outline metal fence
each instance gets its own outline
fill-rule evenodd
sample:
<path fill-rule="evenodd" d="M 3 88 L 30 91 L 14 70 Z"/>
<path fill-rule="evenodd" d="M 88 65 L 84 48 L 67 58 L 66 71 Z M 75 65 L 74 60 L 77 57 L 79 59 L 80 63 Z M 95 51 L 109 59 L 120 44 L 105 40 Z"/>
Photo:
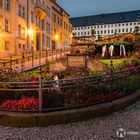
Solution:
<path fill-rule="evenodd" d="M 70 109 L 92 105 L 108 102 L 112 102 L 112 101 L 123 97 L 134 92 L 138 89 L 140 88 L 140 67 L 135 67 L 137 68 L 130 69 L 126 71 L 116 72 L 111 73 L 97 76 L 84 77 L 78 78 L 66 79 L 54 81 L 43 81 L 40 72 L 37 82 L 0 82 L 0 110 L 12 111 L 31 112 L 45 112 L 57 110 Z"/>
<path fill-rule="evenodd" d="M 58 60 L 64 58 L 70 51 L 70 49 L 65 49 L 63 50 L 53 50 L 37 53 L 24 54 L 23 52 L 21 56 L 11 56 L 8 58 L 0 58 L 0 68 L 7 67 L 12 68 L 10 69 L 15 69 L 19 71 L 23 71 L 37 67 L 41 65 L 45 65 L 48 59 L 50 61 L 54 60 Z"/>

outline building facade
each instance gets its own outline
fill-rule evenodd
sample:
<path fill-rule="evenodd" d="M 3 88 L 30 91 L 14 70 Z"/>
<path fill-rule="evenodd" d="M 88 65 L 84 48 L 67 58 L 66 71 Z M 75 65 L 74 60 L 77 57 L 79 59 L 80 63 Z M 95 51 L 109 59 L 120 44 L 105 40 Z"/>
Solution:
<path fill-rule="evenodd" d="M 49 0 L 0 0 L 0 57 L 4 56 L 15 55 L 20 55 L 23 53 L 27 53 L 38 52 L 47 50 L 51 50 L 57 47 L 54 47 L 53 21 L 54 21 L 52 16 L 54 11 L 53 9 L 55 1 Z M 63 48 L 66 46 L 60 45 L 62 46 L 58 46 L 58 48 Z M 66 12 L 58 5 L 65 14 Z M 56 11 L 57 15 L 60 11 Z M 70 34 L 72 30 L 70 30 L 69 32 L 69 36 Z M 66 20 L 69 20 L 69 16 L 67 17 L 68 19 Z M 63 14 L 62 17 L 63 19 Z"/>
<path fill-rule="evenodd" d="M 82 37 L 82 36 L 86 37 L 91 36 L 91 32 L 94 28 L 95 31 L 95 35 L 97 40 L 99 35 L 103 36 L 107 36 L 115 34 L 133 33 L 135 27 L 138 26 L 140 27 L 140 10 L 136 10 L 138 11 L 123 12 L 117 13 L 113 13 L 107 14 L 97 15 L 82 17 L 71 18 L 71 20 L 73 24 L 73 32 L 76 38 L 77 37 Z"/>
<path fill-rule="evenodd" d="M 53 49 L 64 48 L 68 48 L 70 46 L 72 39 L 72 24 L 69 18 L 69 14 L 62 8 L 56 3 L 56 0 L 51 0 L 53 1 L 52 10 L 52 37 L 53 35 L 52 41 L 52 45 Z"/>

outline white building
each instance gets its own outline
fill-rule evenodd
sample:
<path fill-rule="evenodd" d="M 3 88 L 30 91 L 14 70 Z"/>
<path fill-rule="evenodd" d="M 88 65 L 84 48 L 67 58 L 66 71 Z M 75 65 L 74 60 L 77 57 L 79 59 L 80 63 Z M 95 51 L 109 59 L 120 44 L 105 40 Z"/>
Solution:
<path fill-rule="evenodd" d="M 99 35 L 103 36 L 116 34 L 117 33 L 131 33 L 133 32 L 135 27 L 138 26 L 140 27 L 140 10 L 136 10 L 138 11 L 121 12 L 117 13 L 104 14 L 100 15 L 87 16 L 83 17 L 79 17 L 71 18 L 71 20 L 73 24 L 73 33 L 74 33 L 76 37 L 89 36 L 91 36 L 91 31 L 93 28 L 96 32 L 96 37 Z"/>

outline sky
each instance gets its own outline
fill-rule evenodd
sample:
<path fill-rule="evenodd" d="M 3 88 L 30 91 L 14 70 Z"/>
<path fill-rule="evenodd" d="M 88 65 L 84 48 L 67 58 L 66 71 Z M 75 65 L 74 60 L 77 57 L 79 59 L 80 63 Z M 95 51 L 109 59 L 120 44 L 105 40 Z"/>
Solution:
<path fill-rule="evenodd" d="M 140 0 L 57 0 L 58 3 L 69 13 L 71 17 L 75 17 L 91 15 L 102 14 L 117 12 L 128 11 L 136 10 L 140 10 Z"/>

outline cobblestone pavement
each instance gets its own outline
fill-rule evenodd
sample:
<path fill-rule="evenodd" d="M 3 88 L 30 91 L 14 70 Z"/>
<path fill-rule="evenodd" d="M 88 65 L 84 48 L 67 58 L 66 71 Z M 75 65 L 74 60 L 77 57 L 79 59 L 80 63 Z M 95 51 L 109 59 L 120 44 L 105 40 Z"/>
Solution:
<path fill-rule="evenodd" d="M 137 103 L 124 110 L 105 117 L 103 117 L 96 119 L 88 121 L 63 125 L 50 126 L 43 128 L 14 128 L 4 127 L 0 126 L 0 140 L 115 140 L 122 139 L 117 136 L 116 132 L 119 128 L 121 132 L 120 137 L 123 136 L 122 140 L 140 140 L 140 102 L 137 102 Z M 124 134 L 126 135 L 124 137 L 123 133 Z"/>

